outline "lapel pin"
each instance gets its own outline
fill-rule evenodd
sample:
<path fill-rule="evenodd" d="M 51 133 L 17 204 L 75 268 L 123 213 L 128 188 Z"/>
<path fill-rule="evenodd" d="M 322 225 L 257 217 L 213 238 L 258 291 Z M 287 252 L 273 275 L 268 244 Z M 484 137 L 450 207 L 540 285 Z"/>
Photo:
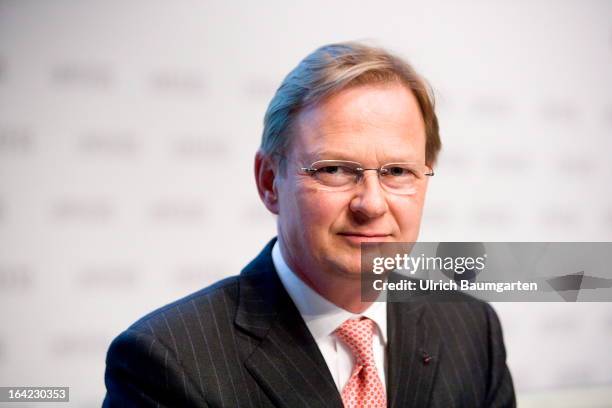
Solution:
<path fill-rule="evenodd" d="M 429 355 L 426 351 L 423 351 L 422 354 L 422 360 L 424 365 L 427 365 L 432 361 L 433 357 Z"/>

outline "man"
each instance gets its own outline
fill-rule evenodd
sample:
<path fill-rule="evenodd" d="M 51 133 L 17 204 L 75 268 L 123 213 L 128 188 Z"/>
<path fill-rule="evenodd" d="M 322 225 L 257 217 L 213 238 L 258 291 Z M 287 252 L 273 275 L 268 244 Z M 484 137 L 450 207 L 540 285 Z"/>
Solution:
<path fill-rule="evenodd" d="M 505 407 L 515 406 L 512 381 L 506 363 L 500 324 L 491 306 L 467 297 L 461 302 L 444 303 L 426 294 L 403 303 L 364 302 L 360 292 L 360 244 L 364 242 L 413 242 L 417 240 L 427 184 L 440 147 L 437 121 L 428 87 L 407 63 L 384 50 L 355 43 L 328 45 L 310 54 L 287 76 L 273 98 L 266 113 L 261 147 L 255 157 L 255 176 L 260 197 L 268 210 L 277 215 L 278 239 L 273 239 L 239 276 L 228 278 L 152 313 L 135 323 L 112 343 L 107 358 L 105 406 L 222 407 Z"/>

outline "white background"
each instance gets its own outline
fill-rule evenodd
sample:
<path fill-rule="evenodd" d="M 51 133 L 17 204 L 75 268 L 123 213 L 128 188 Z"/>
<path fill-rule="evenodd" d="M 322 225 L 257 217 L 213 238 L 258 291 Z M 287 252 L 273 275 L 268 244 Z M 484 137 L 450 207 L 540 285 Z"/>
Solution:
<path fill-rule="evenodd" d="M 275 233 L 274 219 L 257 199 L 251 163 L 259 143 L 266 106 L 283 77 L 309 52 L 332 41 L 363 40 L 386 47 L 409 59 L 431 82 L 437 94 L 443 149 L 436 175 L 431 181 L 421 235 L 423 241 L 612 241 L 612 1 L 339 1 L 277 2 L 23 1 L 0 1 L 0 385 L 70 385 L 72 406 L 99 406 L 104 394 L 104 356 L 111 339 L 144 313 L 226 276 L 237 274 Z M 593 387 L 612 384 L 612 307 L 608 304 L 551 304 L 495 304 L 504 326 L 510 368 L 520 398 L 548 390 L 577 389 L 591 396 Z"/>

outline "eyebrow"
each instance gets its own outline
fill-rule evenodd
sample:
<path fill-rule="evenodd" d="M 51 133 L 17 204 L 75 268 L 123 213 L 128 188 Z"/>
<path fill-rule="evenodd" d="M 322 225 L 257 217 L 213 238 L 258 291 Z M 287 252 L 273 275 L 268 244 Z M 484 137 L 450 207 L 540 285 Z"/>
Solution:
<path fill-rule="evenodd" d="M 314 162 L 320 160 L 342 160 L 356 162 L 361 162 L 361 161 L 343 151 L 329 150 L 312 150 L 314 151 L 305 152 L 307 157 Z M 418 161 L 414 158 L 407 155 L 402 158 L 397 158 L 399 157 L 383 160 L 383 164 L 388 163 L 394 163 L 409 162 Z"/>
<path fill-rule="evenodd" d="M 316 160 L 333 159 L 357 161 L 352 157 L 345 152 L 341 151 L 325 150 L 313 150 L 315 151 L 306 152 L 306 155 L 309 157 L 315 158 Z"/>

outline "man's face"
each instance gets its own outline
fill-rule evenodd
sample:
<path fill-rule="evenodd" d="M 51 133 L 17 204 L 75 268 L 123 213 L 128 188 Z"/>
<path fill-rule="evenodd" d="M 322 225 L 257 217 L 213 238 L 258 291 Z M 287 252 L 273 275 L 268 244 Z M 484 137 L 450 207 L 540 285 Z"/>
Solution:
<path fill-rule="evenodd" d="M 364 168 L 376 168 L 388 163 L 411 162 L 425 163 L 425 127 L 417 101 L 411 91 L 399 84 L 363 85 L 347 89 L 300 113 L 290 151 L 286 159 L 286 170 L 275 181 L 278 197 L 278 227 L 283 253 L 290 267 L 303 277 L 319 278 L 325 274 L 337 274 L 358 279 L 360 272 L 360 243 L 369 241 L 408 242 L 417 240 L 428 177 L 412 195 L 401 195 L 388 192 L 382 187 L 376 171 L 365 171 L 363 179 L 352 189 L 345 191 L 330 191 L 325 189 L 311 176 L 299 170 L 319 160 L 347 160 L 361 163 Z"/>

